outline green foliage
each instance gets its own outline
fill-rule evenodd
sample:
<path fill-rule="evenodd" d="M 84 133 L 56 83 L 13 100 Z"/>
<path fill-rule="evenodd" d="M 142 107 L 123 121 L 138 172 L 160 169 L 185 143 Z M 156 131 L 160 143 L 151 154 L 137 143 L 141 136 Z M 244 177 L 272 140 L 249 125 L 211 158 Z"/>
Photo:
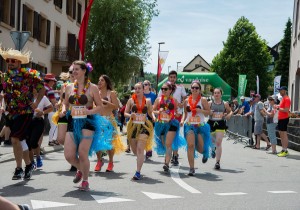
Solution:
<path fill-rule="evenodd" d="M 281 86 L 288 86 L 289 72 L 290 51 L 291 44 L 292 28 L 292 23 L 290 19 L 291 18 L 289 18 L 286 24 L 286 27 L 284 31 L 284 36 L 280 43 L 281 44 L 279 56 L 279 60 L 276 62 L 274 71 L 276 76 L 279 75 L 281 75 Z"/>
<path fill-rule="evenodd" d="M 92 80 L 97 82 L 100 75 L 103 74 L 107 74 L 116 85 L 125 84 L 132 77 L 133 73 L 138 73 L 140 70 L 149 53 L 148 35 L 152 18 L 159 14 L 155 8 L 157 5 L 156 0 L 97 0 L 94 1 L 90 15 L 89 24 L 87 33 L 86 50 L 86 60 L 90 61 L 94 66 L 94 70 L 92 73 Z"/>
<path fill-rule="evenodd" d="M 248 82 L 245 94 L 248 95 L 251 90 L 256 90 L 256 75 L 258 75 L 260 80 L 260 93 L 264 98 L 268 93 L 267 87 L 271 84 L 270 72 L 266 72 L 271 61 L 271 57 L 265 40 L 261 39 L 257 33 L 253 24 L 245 17 L 241 17 L 236 23 L 232 29 L 229 29 L 227 40 L 223 43 L 224 47 L 214 58 L 212 62 L 211 69 L 215 72 L 229 84 L 233 88 L 233 92 L 237 92 L 238 86 L 238 80 L 239 74 L 246 74 Z"/>

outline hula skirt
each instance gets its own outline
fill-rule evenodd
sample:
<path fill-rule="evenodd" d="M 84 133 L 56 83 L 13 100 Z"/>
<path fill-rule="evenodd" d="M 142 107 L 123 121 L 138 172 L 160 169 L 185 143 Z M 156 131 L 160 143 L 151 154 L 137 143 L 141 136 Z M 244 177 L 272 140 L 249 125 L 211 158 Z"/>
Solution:
<path fill-rule="evenodd" d="M 132 139 L 141 140 L 137 138 L 139 134 L 144 134 L 148 135 L 148 139 L 147 137 L 146 142 L 145 150 L 147 151 L 152 150 L 154 133 L 153 130 L 153 125 L 151 121 L 150 120 L 146 120 L 145 124 L 137 124 L 133 123 L 131 119 L 130 119 L 127 124 L 127 137 L 130 142 Z"/>
<path fill-rule="evenodd" d="M 114 131 L 114 128 L 111 122 L 98 114 L 90 115 L 86 117 L 88 118 L 78 119 L 72 119 L 72 115 L 71 117 L 70 112 L 69 110 L 67 114 L 68 124 L 68 132 L 73 132 L 73 138 L 78 150 L 78 147 L 80 143 L 83 138 L 92 140 L 92 143 L 89 152 L 89 156 L 91 156 L 97 152 L 100 151 L 106 150 L 110 150 L 113 148 L 112 143 Z M 82 129 L 94 130 L 94 134 L 91 136 L 83 136 L 82 133 Z"/>
<path fill-rule="evenodd" d="M 194 125 L 184 124 L 184 133 L 185 139 L 189 133 L 192 132 L 194 133 L 195 137 L 195 149 L 198 144 L 198 134 L 200 134 L 202 136 L 204 144 L 203 149 L 203 156 L 207 158 L 209 158 L 210 157 L 212 145 L 210 133 L 210 128 L 209 124 L 205 123 L 199 126 L 197 125 Z M 195 157 L 197 157 L 196 153 L 196 149 L 195 152 Z"/>
<path fill-rule="evenodd" d="M 117 129 L 118 127 L 117 121 L 116 120 L 114 116 L 106 116 L 108 117 L 104 117 L 109 120 L 112 125 L 114 129 L 113 131 L 113 135 L 112 146 L 115 154 L 119 154 L 125 151 L 126 149 L 126 147 L 124 143 L 122 142 L 121 137 L 118 133 Z"/>
<path fill-rule="evenodd" d="M 172 150 L 177 150 L 182 147 L 184 147 L 186 146 L 186 142 L 184 138 L 180 135 L 180 128 L 179 121 L 175 119 L 174 119 L 169 122 L 159 122 L 161 121 L 155 122 L 155 128 L 154 126 L 155 134 L 155 141 L 156 145 L 154 149 L 158 155 L 164 155 L 166 152 L 165 141 L 166 143 L 166 136 L 169 131 L 170 127 L 173 126 L 177 128 L 175 137 L 172 144 Z M 161 139 L 161 136 L 163 136 L 163 139 Z"/>

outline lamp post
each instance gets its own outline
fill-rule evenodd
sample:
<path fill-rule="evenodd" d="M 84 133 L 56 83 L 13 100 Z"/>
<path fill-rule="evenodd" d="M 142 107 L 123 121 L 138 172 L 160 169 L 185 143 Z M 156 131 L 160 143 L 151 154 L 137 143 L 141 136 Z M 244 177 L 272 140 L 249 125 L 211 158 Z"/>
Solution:
<path fill-rule="evenodd" d="M 168 66 L 168 73 L 169 75 L 169 71 L 171 67 L 172 66 Z"/>
<path fill-rule="evenodd" d="M 158 87 L 158 78 L 159 80 L 158 75 L 159 67 L 160 63 L 159 65 L 160 59 L 159 55 L 160 51 L 160 45 L 165 44 L 165 42 L 159 42 L 158 45 L 159 45 L 158 52 L 158 61 L 157 72 L 156 87 L 156 96 L 158 93 L 158 89 L 157 91 Z"/>
<path fill-rule="evenodd" d="M 181 62 L 177 62 L 177 67 L 176 71 L 178 72 L 178 64 L 182 63 Z"/>

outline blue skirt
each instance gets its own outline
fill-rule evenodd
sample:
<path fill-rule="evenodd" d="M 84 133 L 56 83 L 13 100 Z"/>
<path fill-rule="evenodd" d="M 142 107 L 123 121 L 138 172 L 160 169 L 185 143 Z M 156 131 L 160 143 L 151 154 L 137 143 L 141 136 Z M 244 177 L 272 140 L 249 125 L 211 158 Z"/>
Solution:
<path fill-rule="evenodd" d="M 181 136 L 180 135 L 180 128 L 179 121 L 175 119 L 174 119 L 169 122 L 155 122 L 154 130 L 155 132 L 155 145 L 154 149 L 158 155 L 164 155 L 166 152 L 165 141 L 166 143 L 166 136 L 169 131 L 170 127 L 173 126 L 177 128 L 175 137 L 172 144 L 172 150 L 177 150 L 182 147 L 184 147 L 186 146 L 186 142 L 184 138 Z M 163 136 L 162 138 L 161 140 L 161 136 Z"/>
<path fill-rule="evenodd" d="M 197 148 L 198 144 L 198 134 L 200 134 L 202 136 L 204 144 L 203 149 L 203 156 L 207 158 L 209 158 L 211 153 L 212 143 L 210 133 L 210 128 L 209 124 L 205 123 L 201 126 L 195 125 L 184 124 L 184 134 L 185 138 L 187 137 L 188 133 L 193 132 L 195 136 L 195 148 Z M 197 154 L 195 149 L 195 157 L 197 157 Z"/>

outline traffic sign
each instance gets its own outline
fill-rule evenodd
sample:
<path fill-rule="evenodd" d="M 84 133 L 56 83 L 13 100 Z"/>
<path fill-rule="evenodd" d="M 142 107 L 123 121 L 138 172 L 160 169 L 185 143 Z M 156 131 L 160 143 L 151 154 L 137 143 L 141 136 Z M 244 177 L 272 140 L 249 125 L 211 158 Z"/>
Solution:
<path fill-rule="evenodd" d="M 17 31 L 11 31 L 10 34 L 15 45 L 15 49 L 19 50 L 20 51 L 22 50 L 29 38 L 31 34 L 31 32 L 27 31 L 21 31 L 23 32 Z"/>

